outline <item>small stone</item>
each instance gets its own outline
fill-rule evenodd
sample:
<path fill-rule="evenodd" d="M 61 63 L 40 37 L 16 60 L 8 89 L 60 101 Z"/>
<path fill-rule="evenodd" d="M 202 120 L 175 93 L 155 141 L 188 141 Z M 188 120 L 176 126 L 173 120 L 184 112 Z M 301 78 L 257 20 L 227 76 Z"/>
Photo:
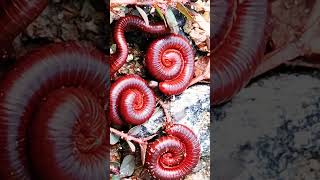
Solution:
<path fill-rule="evenodd" d="M 127 58 L 127 62 L 129 62 L 133 60 L 134 59 L 132 54 L 129 54 Z"/>

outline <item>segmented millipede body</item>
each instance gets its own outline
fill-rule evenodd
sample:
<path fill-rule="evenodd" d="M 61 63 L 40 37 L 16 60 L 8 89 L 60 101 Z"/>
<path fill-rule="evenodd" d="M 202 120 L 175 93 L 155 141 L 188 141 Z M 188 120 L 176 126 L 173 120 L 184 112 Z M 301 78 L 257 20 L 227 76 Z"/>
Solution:
<path fill-rule="evenodd" d="M 40 48 L 25 56 L 5 76 L 0 85 L 0 175 L 1 179 L 107 179 L 108 176 L 106 172 L 109 142 L 105 139 L 109 139 L 107 131 L 108 125 L 104 108 L 108 99 L 109 73 L 109 65 L 104 61 L 104 54 L 87 45 L 80 45 L 76 43 L 57 43 Z"/>
<path fill-rule="evenodd" d="M 121 18 L 117 21 L 114 30 L 114 38 L 116 45 L 116 53 L 111 56 L 110 73 L 112 75 L 124 65 L 128 56 L 128 48 L 124 33 L 129 29 L 134 28 L 146 33 L 158 35 L 164 34 L 168 34 L 170 31 L 163 23 L 153 24 L 147 25 L 141 17 L 129 15 Z"/>
<path fill-rule="evenodd" d="M 188 127 L 179 124 L 175 124 L 170 127 L 165 130 L 165 131 L 168 136 L 164 136 L 149 144 L 147 148 L 146 159 L 146 165 L 150 174 L 156 179 L 167 180 L 171 180 L 180 179 L 187 175 L 191 173 L 193 168 L 197 165 L 200 157 L 200 144 L 195 134 Z"/>
<path fill-rule="evenodd" d="M 254 74 L 257 67 L 261 62 L 266 43 L 266 35 L 269 13 L 269 7 L 268 0 L 244 0 L 236 5 L 235 13 L 229 12 L 226 10 L 228 6 L 232 7 L 234 5 L 229 5 L 234 1 L 224 0 L 223 4 L 221 0 L 214 0 L 216 1 L 213 11 L 219 11 L 219 9 L 225 9 L 222 13 L 221 17 L 216 15 L 217 20 L 213 20 L 213 28 L 217 24 L 232 24 L 231 29 L 227 32 L 219 34 L 224 39 L 219 39 L 223 43 L 216 49 L 215 49 L 212 55 L 213 59 L 211 65 L 211 80 L 213 92 L 212 100 L 213 104 L 219 104 L 229 100 L 247 84 Z M 233 15 L 233 23 L 229 23 L 229 15 L 227 20 L 224 19 L 220 20 L 220 18 L 225 18 L 226 14 Z"/>
<path fill-rule="evenodd" d="M 25 29 L 32 21 L 38 17 L 48 4 L 48 0 L 1 0 L 0 3 L 0 53 L 6 54 L 6 49 L 10 46 L 15 37 L 20 33 L 25 30 Z"/>
<path fill-rule="evenodd" d="M 128 123 L 130 124 L 137 125 L 141 124 L 148 120 L 152 115 L 155 109 L 156 105 L 156 101 L 155 96 L 152 90 L 148 86 L 145 80 L 140 77 L 141 76 L 135 75 L 127 75 L 117 79 L 112 85 L 110 89 L 110 103 L 109 116 L 113 124 L 117 125 L 122 126 Z"/>
<path fill-rule="evenodd" d="M 162 37 L 152 42 L 147 51 L 146 60 L 146 66 L 149 73 L 158 80 L 162 82 L 159 83 L 159 88 L 161 92 L 167 95 L 174 95 L 182 93 L 189 85 L 194 73 L 194 57 L 193 50 L 187 40 L 179 35 L 170 34 L 164 37 Z"/>
<path fill-rule="evenodd" d="M 167 95 L 174 95 L 182 93 L 188 86 L 193 76 L 194 70 L 194 57 L 192 48 L 186 39 L 185 39 L 179 35 L 170 34 L 169 33 L 169 29 L 163 24 L 146 25 L 142 18 L 135 16 L 127 16 L 118 20 L 115 26 L 114 36 L 117 47 L 117 50 L 115 54 L 111 56 L 111 75 L 112 75 L 125 64 L 128 53 L 128 46 L 124 36 L 125 30 L 131 27 L 137 28 L 143 32 L 160 35 L 163 34 L 169 34 L 168 36 L 161 37 L 151 43 L 151 44 L 148 48 L 146 55 L 146 67 L 150 74 L 160 81 L 159 87 L 160 91 Z"/>
<path fill-rule="evenodd" d="M 232 26 L 233 20 L 234 20 L 234 16 L 236 5 L 236 1 L 234 0 L 213 0 L 212 4 L 213 16 L 213 22 L 214 26 L 212 29 L 212 33 L 211 44 L 213 48 L 213 52 L 221 45 L 226 37 Z"/>

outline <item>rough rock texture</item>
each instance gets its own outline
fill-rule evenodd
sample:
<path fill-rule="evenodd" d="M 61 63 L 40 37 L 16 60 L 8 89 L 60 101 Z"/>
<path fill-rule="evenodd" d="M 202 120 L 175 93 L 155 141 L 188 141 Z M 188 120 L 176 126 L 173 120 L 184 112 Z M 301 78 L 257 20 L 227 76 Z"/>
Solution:
<path fill-rule="evenodd" d="M 215 141 L 214 145 L 214 177 L 226 179 L 319 179 L 320 175 L 319 171 L 320 167 L 320 98 L 320 80 L 317 72 L 312 76 L 310 71 L 309 75 L 303 74 L 280 74 L 265 78 L 254 83 L 242 90 L 238 96 L 234 98 L 232 102 L 226 104 L 213 110 L 214 125 L 212 137 Z M 233 127 L 239 127 L 236 131 Z"/>

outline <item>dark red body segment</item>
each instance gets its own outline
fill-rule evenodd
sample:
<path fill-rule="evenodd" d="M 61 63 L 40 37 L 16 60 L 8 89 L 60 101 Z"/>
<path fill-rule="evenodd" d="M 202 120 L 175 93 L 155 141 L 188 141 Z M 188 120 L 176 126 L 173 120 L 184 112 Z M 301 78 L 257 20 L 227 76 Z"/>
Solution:
<path fill-rule="evenodd" d="M 172 34 L 153 41 L 148 49 L 146 57 L 146 66 L 150 74 L 158 80 L 162 82 L 159 83 L 159 88 L 161 92 L 167 95 L 176 95 L 182 93 L 189 85 L 194 73 L 194 56 L 192 48 L 186 39 L 185 39 L 179 35 Z"/>
<path fill-rule="evenodd" d="M 149 72 L 153 76 L 158 80 L 164 81 L 159 84 L 160 91 L 167 95 L 173 95 L 182 93 L 188 86 L 193 76 L 194 70 L 194 57 L 192 48 L 184 38 L 178 35 L 170 35 L 159 38 L 153 42 L 148 49 L 146 57 L 146 65 Z M 147 33 L 160 35 L 163 34 L 167 34 L 171 31 L 162 24 L 146 25 L 142 18 L 135 16 L 126 16 L 118 20 L 115 27 L 114 38 L 117 46 L 117 50 L 115 54 L 111 56 L 111 75 L 112 75 L 125 64 L 128 54 L 128 46 L 124 34 L 126 30 L 132 27 Z"/>
<path fill-rule="evenodd" d="M 236 1 L 234 0 L 213 0 L 213 3 L 211 4 L 211 8 L 213 11 L 213 15 L 212 19 L 213 23 L 211 43 L 214 52 L 220 45 L 221 45 L 229 32 L 232 26 L 233 21 L 235 17 Z"/>
<path fill-rule="evenodd" d="M 48 3 L 48 0 L 1 0 L 0 3 L 0 49 L 11 45 L 11 43 L 18 34 L 25 30 L 25 29 L 32 21 L 38 17 L 40 13 L 44 10 Z"/>
<path fill-rule="evenodd" d="M 111 62 L 110 66 L 111 70 L 110 69 L 111 76 L 125 64 L 128 54 L 128 46 L 125 38 L 125 34 L 124 34 L 128 29 L 132 28 L 140 30 L 140 31 L 156 35 L 167 34 L 170 32 L 169 28 L 165 27 L 164 23 L 146 25 L 143 19 L 137 16 L 129 16 L 131 15 L 120 18 L 117 22 L 115 26 L 114 33 L 114 38 L 116 45 L 117 49 L 115 54 L 111 56 Z"/>
<path fill-rule="evenodd" d="M 212 55 L 213 59 L 211 66 L 211 82 L 213 91 L 212 102 L 216 105 L 228 101 L 247 84 L 254 74 L 257 67 L 261 62 L 266 43 L 266 35 L 269 13 L 269 7 L 268 0 L 244 0 L 242 3 L 237 5 L 235 20 L 229 33 L 227 34 L 220 47 L 214 51 Z"/>
<path fill-rule="evenodd" d="M 163 180 L 173 180 L 180 179 L 187 175 L 191 173 L 192 169 L 197 165 L 200 158 L 200 144 L 196 135 L 187 127 L 183 125 L 175 124 L 167 129 L 166 130 L 166 134 L 169 136 L 164 136 L 158 139 L 154 142 L 148 145 L 146 156 L 146 165 L 149 171 L 153 178 Z"/>
<path fill-rule="evenodd" d="M 141 76 L 135 75 L 127 75 L 117 79 L 112 85 L 110 89 L 110 101 L 109 116 L 113 124 L 117 125 L 122 126 L 128 123 L 130 124 L 137 125 L 141 124 L 148 120 L 152 115 L 155 109 L 156 105 L 156 101 L 155 96 L 152 90 L 148 86 L 145 80 L 140 77 Z"/>
<path fill-rule="evenodd" d="M 33 124 L 31 132 L 31 156 L 32 168 L 37 174 L 37 178 L 41 179 L 56 180 L 58 179 L 65 180 L 107 179 L 106 169 L 108 164 L 106 157 L 108 155 L 108 144 L 106 140 L 106 135 L 107 121 L 103 108 L 91 92 L 80 88 L 64 88 L 51 93 L 46 101 L 42 103 L 41 110 L 38 114 Z"/>
<path fill-rule="evenodd" d="M 46 174 L 53 175 L 45 178 L 58 179 L 62 177 L 70 177 L 70 179 L 84 179 L 91 177 L 90 179 L 100 179 L 107 176 L 102 170 L 105 166 L 104 162 L 109 154 L 105 149 L 106 145 L 104 141 L 100 141 L 102 137 L 106 136 L 106 129 L 105 114 L 102 109 L 106 104 L 108 96 L 109 76 L 109 66 L 103 60 L 105 55 L 90 46 L 81 46 L 75 43 L 58 43 L 36 50 L 24 57 L 11 71 L 7 73 L 0 85 L 0 178 L 5 179 L 28 179 Z M 28 149 L 30 142 L 34 142 L 32 150 Z M 85 174 L 78 171 L 86 167 Z M 84 151 L 89 151 L 88 155 L 83 155 Z M 49 163 L 50 167 L 41 165 Z M 96 129 L 93 133 L 90 128 Z M 73 155 L 68 158 L 64 155 Z M 36 142 L 29 138 L 35 138 Z M 91 124 L 88 124 L 89 119 Z"/>

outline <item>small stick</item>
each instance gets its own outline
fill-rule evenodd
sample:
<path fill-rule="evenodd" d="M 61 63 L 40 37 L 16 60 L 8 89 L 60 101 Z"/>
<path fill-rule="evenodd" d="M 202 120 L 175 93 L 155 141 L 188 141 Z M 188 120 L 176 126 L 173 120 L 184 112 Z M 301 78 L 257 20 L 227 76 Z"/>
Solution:
<path fill-rule="evenodd" d="M 160 99 L 158 99 L 158 102 L 163 109 L 164 113 L 166 118 L 165 125 L 171 125 L 173 122 L 170 114 L 168 110 L 168 106 Z"/>
<path fill-rule="evenodd" d="M 127 134 L 111 127 L 110 128 L 110 132 L 111 132 L 116 135 L 120 136 L 121 138 L 126 140 L 128 141 L 132 141 L 136 142 L 140 144 L 147 144 L 147 141 L 146 143 L 145 138 L 137 138 Z"/>
<path fill-rule="evenodd" d="M 303 67 L 318 69 L 320 69 L 320 64 L 314 64 L 306 62 L 302 60 L 297 60 L 299 61 L 292 61 L 284 63 L 287 64 L 285 65 L 296 67 L 296 66 Z"/>

